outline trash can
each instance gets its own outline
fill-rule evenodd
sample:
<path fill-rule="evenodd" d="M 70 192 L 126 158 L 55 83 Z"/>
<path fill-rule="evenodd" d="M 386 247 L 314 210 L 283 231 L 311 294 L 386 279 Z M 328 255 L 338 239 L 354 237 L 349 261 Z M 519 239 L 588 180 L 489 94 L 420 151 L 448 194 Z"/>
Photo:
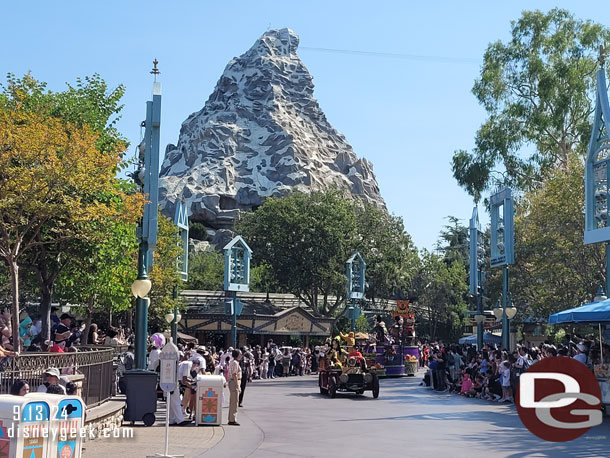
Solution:
<path fill-rule="evenodd" d="M 124 415 L 124 419 L 133 425 L 135 421 L 141 421 L 147 426 L 152 426 L 156 420 L 155 416 L 157 405 L 157 387 L 158 373 L 144 370 L 132 370 L 124 372 L 124 377 L 126 388 L 126 407 Z"/>
<path fill-rule="evenodd" d="M 81 431 L 84 426 L 84 403 L 80 397 L 71 395 L 61 395 L 33 392 L 28 394 L 24 397 L 47 402 L 51 412 L 50 419 L 49 450 L 49 458 L 81 458 L 82 452 L 82 436 Z"/>
<path fill-rule="evenodd" d="M 50 417 L 52 408 L 46 400 L 24 397 L 26 396 L 0 395 L 0 457 L 11 457 L 46 458 L 50 457 Z"/>
<path fill-rule="evenodd" d="M 222 421 L 222 396 L 225 380 L 224 376 L 218 375 L 202 375 L 197 377 L 197 388 L 196 393 L 197 397 L 196 404 L 196 416 L 195 423 L 197 426 L 202 425 L 221 425 Z"/>

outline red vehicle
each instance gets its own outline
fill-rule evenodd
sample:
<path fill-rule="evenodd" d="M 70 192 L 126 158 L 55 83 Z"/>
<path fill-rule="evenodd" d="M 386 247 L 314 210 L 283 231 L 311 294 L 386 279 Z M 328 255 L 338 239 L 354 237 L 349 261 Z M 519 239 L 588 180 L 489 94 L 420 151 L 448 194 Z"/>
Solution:
<path fill-rule="evenodd" d="M 379 379 L 377 374 L 370 372 L 366 367 L 363 359 L 360 363 L 354 357 L 348 358 L 346 370 L 329 366 L 326 360 L 320 360 L 319 381 L 320 394 L 327 394 L 330 398 L 335 398 L 337 392 L 354 392 L 359 395 L 363 394 L 366 391 L 371 390 L 374 398 L 378 398 L 379 394 Z"/>

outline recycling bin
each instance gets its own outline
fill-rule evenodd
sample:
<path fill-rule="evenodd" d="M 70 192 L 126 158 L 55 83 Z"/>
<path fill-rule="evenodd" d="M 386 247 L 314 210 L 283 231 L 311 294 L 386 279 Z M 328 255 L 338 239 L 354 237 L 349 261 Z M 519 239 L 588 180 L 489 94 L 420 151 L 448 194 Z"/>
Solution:
<path fill-rule="evenodd" d="M 221 425 L 222 421 L 222 396 L 225 379 L 223 375 L 201 375 L 197 377 L 196 404 L 196 414 L 195 423 L 197 426 L 202 425 Z"/>
<path fill-rule="evenodd" d="M 51 441 L 50 419 L 52 411 L 52 406 L 44 400 L 22 396 L 0 395 L 0 457 L 7 458 L 47 458 L 51 456 L 50 451 Z"/>
<path fill-rule="evenodd" d="M 124 419 L 133 425 L 135 421 L 141 421 L 147 426 L 152 426 L 156 419 L 155 415 L 157 407 L 157 389 L 158 373 L 144 370 L 132 370 L 124 372 L 124 377 L 126 388 L 126 408 L 124 414 Z"/>
<path fill-rule="evenodd" d="M 24 398 L 47 402 L 50 408 L 50 429 L 51 433 L 48 438 L 49 446 L 48 458 L 81 458 L 82 452 L 82 438 L 81 431 L 84 426 L 85 407 L 84 403 L 80 397 L 71 395 L 60 395 L 45 393 L 32 392 L 27 394 Z"/>

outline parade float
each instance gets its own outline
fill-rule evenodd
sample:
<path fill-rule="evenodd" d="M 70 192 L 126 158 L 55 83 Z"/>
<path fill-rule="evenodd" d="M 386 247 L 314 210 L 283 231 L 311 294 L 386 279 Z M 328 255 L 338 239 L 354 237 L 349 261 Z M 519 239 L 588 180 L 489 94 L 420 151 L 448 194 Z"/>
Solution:
<path fill-rule="evenodd" d="M 414 376 L 417 372 L 419 361 L 419 349 L 415 342 L 415 317 L 413 312 L 409 307 L 409 301 L 397 301 L 396 309 L 391 312 L 393 324 L 389 330 L 384 322 L 377 316 L 375 330 L 375 366 L 383 368 L 385 376 Z M 368 363 L 373 363 L 370 353 L 366 353 L 369 358 Z"/>

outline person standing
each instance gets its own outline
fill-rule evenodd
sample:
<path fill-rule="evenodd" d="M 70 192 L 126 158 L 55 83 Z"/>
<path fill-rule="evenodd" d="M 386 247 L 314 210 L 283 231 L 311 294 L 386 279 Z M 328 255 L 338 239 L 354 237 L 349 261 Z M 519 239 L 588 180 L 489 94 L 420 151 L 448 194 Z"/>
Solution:
<path fill-rule="evenodd" d="M 242 377 L 240 386 L 239 403 L 239 407 L 242 407 L 243 399 L 247 383 L 251 380 L 251 376 L 252 372 L 251 368 L 251 364 L 253 357 L 252 353 L 249 351 L 248 347 L 245 347 L 241 350 L 243 351 L 241 360 L 239 362 L 242 373 Z"/>
<path fill-rule="evenodd" d="M 228 425 L 240 426 L 236 420 L 238 405 L 238 399 L 240 391 L 242 376 L 241 368 L 239 362 L 242 358 L 241 350 L 235 349 L 232 353 L 233 358 L 229 365 L 228 373 L 229 379 L 230 404 L 229 407 L 229 418 Z"/>

